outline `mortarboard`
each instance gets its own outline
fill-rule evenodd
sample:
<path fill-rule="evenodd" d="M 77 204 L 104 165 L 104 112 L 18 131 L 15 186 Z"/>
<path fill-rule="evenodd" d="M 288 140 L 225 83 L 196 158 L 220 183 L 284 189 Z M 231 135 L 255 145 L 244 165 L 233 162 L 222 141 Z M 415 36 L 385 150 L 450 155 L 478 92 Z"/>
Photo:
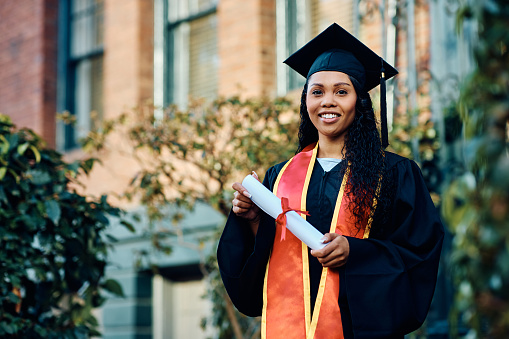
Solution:
<path fill-rule="evenodd" d="M 374 52 L 360 41 L 337 24 L 334 23 L 285 60 L 284 63 L 306 78 L 319 71 L 337 71 L 342 72 L 351 76 L 357 80 L 366 92 L 381 84 L 381 123 L 382 145 L 384 148 L 388 146 L 386 100 L 385 97 L 385 80 L 390 78 L 398 74 L 397 70 L 390 65 Z"/>

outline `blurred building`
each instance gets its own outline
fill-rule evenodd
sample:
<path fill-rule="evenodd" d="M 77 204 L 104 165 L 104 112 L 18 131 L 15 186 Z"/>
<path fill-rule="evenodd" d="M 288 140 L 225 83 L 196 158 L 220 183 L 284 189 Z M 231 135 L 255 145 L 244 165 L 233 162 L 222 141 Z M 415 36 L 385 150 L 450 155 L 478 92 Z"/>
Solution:
<path fill-rule="evenodd" d="M 415 121 L 423 116 L 434 121 L 441 143 L 445 145 L 446 131 L 443 112 L 457 94 L 459 80 L 470 68 L 469 50 L 473 32 L 466 30 L 458 36 L 454 30 L 456 3 L 443 0 L 152 0 L 2 0 L 0 6 L 0 113 L 10 115 L 18 127 L 29 127 L 43 136 L 49 145 L 65 153 L 69 159 L 83 157 L 77 142 L 95 124 L 149 99 L 162 106 L 174 103 L 185 106 L 189 96 L 211 99 L 219 95 L 266 96 L 273 97 L 300 90 L 305 81 L 281 63 L 286 57 L 333 22 L 337 22 L 398 68 L 400 75 L 388 83 L 388 108 L 390 124 L 394 113 L 406 115 Z M 222 221 L 221 216 L 206 206 L 199 206 L 194 212 L 187 215 L 179 226 L 189 246 L 176 244 L 172 255 L 156 257 L 159 274 L 141 272 L 133 268 L 137 253 L 150 249 L 150 244 L 141 231 L 135 234 L 125 234 L 119 226 L 112 231 L 119 239 L 109 272 L 122 283 L 127 298 L 110 300 L 100 314 L 104 338 L 203 338 L 207 335 L 199 329 L 200 319 L 213 311 L 210 304 L 199 297 L 205 292 L 199 265 L 202 253 L 193 246 L 216 229 Z M 114 192 L 125 186 L 136 169 L 134 163 L 117 155 L 111 155 L 90 177 L 86 189 L 92 194 Z M 447 332 L 448 286 L 442 273 L 437 294 L 427 325 L 429 337 L 442 338 Z M 68 112 L 77 119 L 73 127 L 56 121 L 56 113 Z M 440 150 L 442 163 L 449 155 L 446 147 Z"/>

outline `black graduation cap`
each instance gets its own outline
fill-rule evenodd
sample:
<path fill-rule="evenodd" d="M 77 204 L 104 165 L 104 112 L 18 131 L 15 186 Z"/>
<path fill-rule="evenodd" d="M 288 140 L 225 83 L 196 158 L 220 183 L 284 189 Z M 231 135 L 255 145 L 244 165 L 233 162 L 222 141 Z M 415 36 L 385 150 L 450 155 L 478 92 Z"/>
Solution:
<path fill-rule="evenodd" d="M 380 84 L 381 88 L 381 123 L 382 145 L 384 148 L 388 146 L 385 79 L 389 79 L 398 74 L 398 71 L 360 41 L 336 23 L 334 23 L 285 60 L 284 62 L 293 69 L 306 78 L 319 71 L 339 71 L 349 75 L 356 79 L 367 92 Z"/>

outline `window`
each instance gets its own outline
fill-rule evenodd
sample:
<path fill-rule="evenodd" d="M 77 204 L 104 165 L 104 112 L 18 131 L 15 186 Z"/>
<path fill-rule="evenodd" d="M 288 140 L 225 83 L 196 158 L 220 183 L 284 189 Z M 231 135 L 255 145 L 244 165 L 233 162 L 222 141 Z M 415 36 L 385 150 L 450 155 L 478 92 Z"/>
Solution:
<path fill-rule="evenodd" d="M 278 95 L 285 95 L 288 91 L 302 87 L 306 81 L 301 76 L 282 63 L 288 56 L 304 45 L 307 40 L 310 36 L 308 32 L 309 22 L 306 22 L 306 16 L 308 4 L 306 0 L 276 0 L 276 18 L 277 32 L 276 36 L 277 42 L 276 52 L 277 58 L 277 91 Z"/>
<path fill-rule="evenodd" d="M 287 57 L 304 45 L 307 41 L 315 36 L 334 22 L 351 32 L 353 28 L 353 0 L 276 0 L 277 40 L 277 58 L 278 62 L 277 75 L 277 91 L 278 95 L 284 95 L 289 91 L 300 88 L 304 85 L 305 79 L 301 76 L 282 63 Z"/>
<path fill-rule="evenodd" d="M 153 339 L 165 338 L 169 339 L 176 338 L 186 338 L 201 339 L 217 337 L 216 330 L 211 327 L 210 320 L 213 316 L 213 304 L 209 299 L 203 297 L 206 293 L 206 281 L 203 277 L 198 264 L 189 264 L 191 265 L 180 266 L 160 267 L 160 275 L 154 275 L 152 282 L 153 299 L 152 306 L 153 322 Z M 203 330 L 200 325 L 205 318 L 207 318 L 208 326 Z"/>
<path fill-rule="evenodd" d="M 165 6 L 166 20 L 166 33 L 165 51 L 166 55 L 165 76 L 164 105 L 172 103 L 185 106 L 189 97 L 198 98 L 213 99 L 217 96 L 218 76 L 217 19 L 216 12 L 217 0 L 166 0 Z"/>
<path fill-rule="evenodd" d="M 103 0 L 73 0 L 69 2 L 63 1 L 59 2 L 61 13 L 60 17 L 59 60 L 59 94 L 57 99 L 60 112 L 66 110 L 75 116 L 75 124 L 63 126 L 59 131 L 62 135 L 57 142 L 59 149 L 69 150 L 77 147 L 79 139 L 85 136 L 94 124 L 102 119 L 103 103 L 103 35 L 104 16 L 103 11 Z"/>

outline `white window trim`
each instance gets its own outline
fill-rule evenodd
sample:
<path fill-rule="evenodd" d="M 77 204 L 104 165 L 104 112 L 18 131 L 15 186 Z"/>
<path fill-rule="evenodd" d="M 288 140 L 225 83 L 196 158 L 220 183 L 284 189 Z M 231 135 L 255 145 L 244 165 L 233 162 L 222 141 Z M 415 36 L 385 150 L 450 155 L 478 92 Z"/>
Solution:
<path fill-rule="evenodd" d="M 293 51 L 289 51 L 287 47 L 288 45 L 287 39 L 290 27 L 288 27 L 286 19 L 286 12 L 287 0 L 276 0 L 276 26 L 277 30 L 276 35 L 276 56 L 277 60 L 276 73 L 277 80 L 276 78 L 277 96 L 283 96 L 287 94 L 289 90 L 289 72 L 292 70 L 283 62 Z M 298 48 L 302 47 L 310 37 L 311 27 L 311 23 L 306 19 L 307 15 L 310 11 L 310 4 L 308 0 L 296 0 L 297 13 L 296 20 L 297 22 L 296 41 Z"/>
<path fill-rule="evenodd" d="M 164 105 L 164 54 L 165 21 L 164 8 L 164 0 L 154 0 L 154 69 L 153 67 L 154 90 L 153 95 L 154 105 L 156 109 L 154 114 L 156 119 L 163 119 L 163 113 L 162 109 Z"/>

